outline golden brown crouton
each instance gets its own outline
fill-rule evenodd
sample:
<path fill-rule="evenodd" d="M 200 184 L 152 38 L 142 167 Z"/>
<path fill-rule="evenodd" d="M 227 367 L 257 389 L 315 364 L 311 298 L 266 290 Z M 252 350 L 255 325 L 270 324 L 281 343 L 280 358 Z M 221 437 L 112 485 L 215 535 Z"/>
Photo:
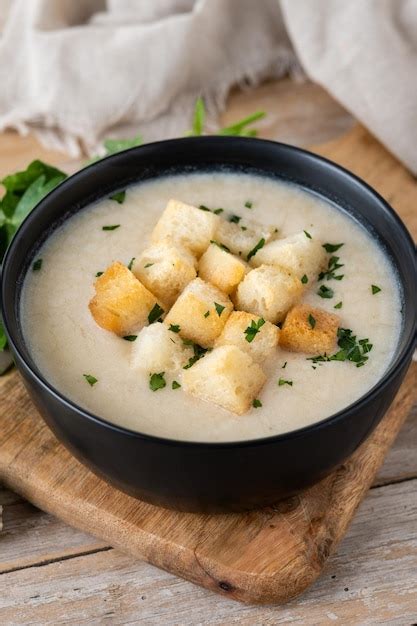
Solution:
<path fill-rule="evenodd" d="M 232 304 L 228 296 L 212 285 L 198 278 L 190 282 L 174 304 L 166 317 L 166 323 L 180 326 L 181 336 L 207 348 L 212 346 L 215 340 L 221 332 L 233 308 Z"/>
<path fill-rule="evenodd" d="M 226 251 L 218 245 L 212 243 L 205 252 L 200 259 L 198 267 L 199 276 L 204 280 L 216 286 L 226 294 L 230 294 L 237 286 L 244 276 L 248 266 L 242 260 Z"/>
<path fill-rule="evenodd" d="M 337 332 L 340 320 L 338 316 L 320 309 L 305 304 L 301 304 L 292 308 L 287 315 L 281 330 L 279 342 L 283 349 L 311 354 L 328 354 L 332 352 L 336 346 Z"/>
<path fill-rule="evenodd" d="M 242 311 L 233 311 L 226 323 L 221 334 L 216 341 L 215 346 L 226 345 L 235 345 L 241 350 L 251 356 L 254 361 L 261 362 L 263 361 L 274 352 L 278 344 L 279 334 L 279 328 L 267 321 L 253 314 Z"/>
<path fill-rule="evenodd" d="M 119 262 L 114 262 L 95 282 L 96 295 L 90 301 L 89 308 L 92 315 L 98 325 L 121 336 L 127 335 L 139 329 L 148 323 L 148 316 L 156 304 L 164 310 L 164 307 L 151 292 L 147 290 L 125 265 Z"/>
<path fill-rule="evenodd" d="M 215 348 L 196 363 L 191 368 L 184 371 L 182 379 L 183 389 L 197 398 L 216 404 L 234 413 L 241 415 L 250 409 L 253 401 L 266 381 L 265 375 L 259 365 L 253 362 L 250 356 L 232 345 L 226 345 Z"/>

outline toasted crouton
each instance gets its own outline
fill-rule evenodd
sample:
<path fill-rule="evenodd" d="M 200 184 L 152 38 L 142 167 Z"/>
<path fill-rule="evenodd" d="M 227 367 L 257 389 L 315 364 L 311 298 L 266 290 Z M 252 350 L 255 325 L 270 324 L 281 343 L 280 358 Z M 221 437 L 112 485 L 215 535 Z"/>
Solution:
<path fill-rule="evenodd" d="M 228 296 L 212 285 L 198 278 L 191 281 L 173 305 L 166 318 L 166 324 L 180 325 L 180 335 L 206 348 L 211 347 L 223 328 L 233 308 L 232 304 Z"/>
<path fill-rule="evenodd" d="M 192 251 L 195 255 L 200 256 L 208 246 L 210 242 L 214 237 L 214 233 L 219 217 L 210 212 L 201 210 L 195 207 L 176 200 L 171 199 L 168 203 L 164 211 L 156 225 L 152 234 L 152 241 L 156 243 L 161 241 L 170 240 L 180 244 Z"/>
<path fill-rule="evenodd" d="M 304 231 L 291 236 L 273 241 L 265 245 L 251 260 L 251 265 L 257 267 L 263 264 L 270 265 L 278 265 L 294 273 L 300 280 L 303 276 L 307 276 L 308 282 L 315 280 L 319 272 L 324 266 L 326 258 L 326 253 L 320 241 L 314 237 L 310 238 L 306 236 Z"/>
<path fill-rule="evenodd" d="M 203 400 L 214 403 L 234 413 L 241 415 L 250 409 L 253 401 L 266 381 L 265 375 L 259 365 L 253 362 L 250 356 L 242 351 L 237 346 L 225 345 L 213 349 L 213 351 L 207 354 L 189 369 L 184 371 L 182 379 L 183 389 L 194 396 Z"/>
<path fill-rule="evenodd" d="M 229 248 L 231 252 L 246 260 L 249 253 L 258 243 L 262 238 L 266 242 L 270 240 L 274 233 L 274 227 L 262 225 L 252 221 L 244 220 L 244 225 L 237 224 L 220 218 L 217 224 L 214 239 Z"/>
<path fill-rule="evenodd" d="M 127 335 L 141 328 L 148 323 L 148 316 L 156 304 L 164 310 L 164 305 L 141 283 L 125 265 L 119 262 L 115 262 L 96 280 L 95 285 L 96 294 L 89 303 L 90 312 L 98 325 L 121 336 Z"/>
<path fill-rule="evenodd" d="M 261 362 L 273 353 L 278 343 L 279 335 L 279 331 L 278 327 L 253 314 L 242 311 L 233 311 L 226 323 L 221 334 L 215 342 L 215 346 L 228 345 L 235 345 L 241 350 L 251 356 L 254 361 Z"/>
<path fill-rule="evenodd" d="M 245 275 L 247 265 L 242 260 L 226 251 L 213 242 L 208 248 L 200 259 L 198 267 L 199 276 L 204 280 L 216 286 L 226 294 L 230 294 L 236 287 Z"/>
<path fill-rule="evenodd" d="M 302 294 L 303 286 L 299 278 L 292 273 L 277 266 L 260 265 L 260 267 L 250 271 L 239 285 L 237 289 L 236 300 L 236 308 L 255 314 L 273 323 L 281 322 L 288 311 L 296 302 Z"/>
<path fill-rule="evenodd" d="M 188 283 L 196 277 L 196 267 L 197 261 L 190 251 L 183 247 L 169 242 L 160 242 L 147 248 L 133 264 L 132 270 L 135 275 L 151 292 L 164 301 L 167 305 L 171 306 L 178 296 Z"/>
<path fill-rule="evenodd" d="M 341 319 L 336 315 L 327 312 L 321 309 L 312 307 L 305 304 L 300 304 L 291 309 L 287 315 L 280 334 L 279 344 L 283 349 L 311 354 L 323 354 L 332 352 L 336 345 L 338 327 Z"/>
<path fill-rule="evenodd" d="M 149 373 L 163 371 L 175 371 L 182 368 L 183 366 L 193 354 L 193 350 L 190 346 L 186 346 L 178 333 L 172 332 L 165 323 L 154 323 L 142 329 L 139 333 L 136 340 L 132 345 L 131 362 L 132 368 L 143 370 Z"/>

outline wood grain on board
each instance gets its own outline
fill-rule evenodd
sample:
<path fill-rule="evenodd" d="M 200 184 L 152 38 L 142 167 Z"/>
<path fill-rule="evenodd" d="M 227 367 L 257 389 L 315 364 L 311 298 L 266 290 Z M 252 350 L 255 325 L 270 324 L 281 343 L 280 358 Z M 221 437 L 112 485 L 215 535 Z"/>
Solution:
<path fill-rule="evenodd" d="M 112 546 L 231 598 L 257 603 L 285 602 L 301 593 L 319 576 L 329 555 L 341 540 L 357 507 L 366 493 L 415 400 L 417 369 L 413 364 L 391 409 L 369 440 L 340 468 L 326 479 L 299 496 L 265 509 L 244 514 L 214 516 L 178 513 L 157 508 L 130 498 L 107 485 L 78 463 L 57 441 L 40 419 L 27 396 L 15 371 L 0 379 L 0 399 L 4 413 L 0 433 L 0 480 L 34 504 L 74 526 L 99 538 L 98 542 L 80 535 L 70 550 L 75 551 L 80 542 L 82 554 Z M 317 151 L 353 170 L 377 188 L 395 206 L 416 237 L 417 221 L 413 206 L 417 197 L 417 185 L 400 164 L 361 128 L 357 127 L 345 136 L 320 147 Z M 13 564 L 6 562 L 5 572 L 13 570 Z"/>

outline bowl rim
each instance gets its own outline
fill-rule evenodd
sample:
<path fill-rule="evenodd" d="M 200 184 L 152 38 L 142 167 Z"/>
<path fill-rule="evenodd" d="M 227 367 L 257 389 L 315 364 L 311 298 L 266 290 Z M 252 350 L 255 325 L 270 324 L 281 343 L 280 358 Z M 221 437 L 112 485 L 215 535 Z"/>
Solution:
<path fill-rule="evenodd" d="M 200 136 L 169 139 L 136 146 L 118 153 L 110 155 L 90 164 L 69 176 L 43 198 L 32 210 L 19 227 L 5 254 L 1 270 L 1 310 L 4 326 L 9 344 L 30 377 L 57 401 L 84 418 L 112 431 L 138 439 L 166 446 L 183 446 L 188 448 L 213 449 L 241 448 L 274 444 L 302 437 L 307 434 L 312 434 L 347 418 L 351 412 L 359 410 L 376 398 L 390 384 L 392 376 L 397 369 L 403 367 L 411 357 L 417 343 L 417 319 L 405 345 L 399 356 L 393 358 L 388 368 L 374 386 L 352 403 L 315 423 L 282 433 L 257 438 L 227 441 L 201 441 L 177 439 L 149 434 L 116 424 L 85 409 L 56 389 L 41 373 L 36 371 L 21 350 L 18 343 L 26 346 L 23 336 L 16 341 L 11 331 L 5 308 L 5 276 L 12 258 L 16 254 L 19 239 L 27 228 L 29 223 L 36 219 L 46 200 L 65 191 L 65 187 L 91 175 L 97 168 L 104 167 L 110 161 L 116 162 L 125 159 L 127 155 L 148 149 L 160 149 L 169 144 L 198 144 L 202 142 L 222 145 L 223 141 L 248 144 L 265 145 L 294 153 L 320 162 L 332 170 L 349 178 L 370 194 L 390 216 L 415 253 L 416 248 L 410 233 L 400 217 L 383 197 L 373 188 L 357 175 L 331 160 L 306 149 L 281 142 L 265 139 L 242 137 L 214 136 Z M 16 291 L 13 299 L 15 303 Z"/>

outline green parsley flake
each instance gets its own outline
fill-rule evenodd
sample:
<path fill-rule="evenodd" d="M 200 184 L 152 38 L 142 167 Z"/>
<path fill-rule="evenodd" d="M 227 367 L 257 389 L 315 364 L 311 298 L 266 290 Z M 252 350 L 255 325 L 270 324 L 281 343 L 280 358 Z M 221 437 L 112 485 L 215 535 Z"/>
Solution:
<path fill-rule="evenodd" d="M 335 252 L 341 248 L 344 244 L 345 243 L 334 244 L 328 243 L 326 243 L 321 246 L 327 251 L 325 252 L 331 253 Z"/>
<path fill-rule="evenodd" d="M 127 336 L 123 336 L 123 339 L 127 341 L 132 342 L 136 340 L 137 336 L 138 335 L 125 335 Z"/>
<path fill-rule="evenodd" d="M 225 308 L 225 306 L 219 304 L 215 302 L 214 301 L 215 308 L 218 315 L 220 317 L 222 313 Z"/>
<path fill-rule="evenodd" d="M 118 192 L 110 196 L 110 199 L 120 204 L 123 204 L 124 200 L 125 200 L 126 192 L 125 190 Z"/>
<path fill-rule="evenodd" d="M 314 329 L 316 325 L 316 319 L 310 314 L 309 313 L 308 320 L 308 321 L 310 325 L 311 329 Z"/>
<path fill-rule="evenodd" d="M 199 207 L 198 208 L 203 211 L 210 212 L 210 210 L 207 206 L 203 205 L 199 205 Z"/>
<path fill-rule="evenodd" d="M 262 402 L 258 399 L 254 399 L 252 405 L 255 409 L 256 408 L 262 407 Z"/>
<path fill-rule="evenodd" d="M 242 218 L 240 216 L 236 215 L 232 215 L 229 220 L 231 223 L 235 223 L 238 224 Z"/>
<path fill-rule="evenodd" d="M 180 325 L 176 325 L 170 324 L 169 328 L 167 329 L 175 333 L 179 333 L 180 331 Z"/>
<path fill-rule="evenodd" d="M 289 380 L 286 380 L 282 378 L 279 378 L 278 382 L 278 386 L 289 385 L 289 386 L 293 386 L 293 381 Z"/>
<path fill-rule="evenodd" d="M 261 327 L 265 324 L 265 320 L 261 317 L 256 323 L 253 319 L 251 322 L 250 326 L 249 326 L 245 329 L 244 333 L 246 336 L 245 338 L 248 343 L 252 342 L 256 335 L 260 330 Z"/>
<path fill-rule="evenodd" d="M 341 309 L 343 305 L 342 301 L 341 301 L 335 305 L 334 308 L 335 309 Z"/>
<path fill-rule="evenodd" d="M 333 297 L 334 295 L 334 291 L 330 288 L 324 285 L 321 285 L 321 286 L 317 292 L 317 294 L 321 297 L 325 299 L 329 299 Z"/>
<path fill-rule="evenodd" d="M 371 285 L 372 294 L 374 295 L 381 291 L 381 288 L 379 286 L 375 285 Z"/>
<path fill-rule="evenodd" d="M 166 386 L 166 382 L 164 376 L 165 372 L 159 372 L 161 373 L 156 373 L 150 374 L 149 385 L 150 389 L 155 392 L 156 391 L 160 389 L 162 389 Z"/>
<path fill-rule="evenodd" d="M 104 272 L 100 271 L 96 273 L 95 276 L 96 277 L 100 277 L 100 276 L 104 274 L 102 273 Z"/>
<path fill-rule="evenodd" d="M 38 271 L 41 269 L 43 261 L 42 258 L 38 258 L 40 259 L 35 260 L 32 265 L 32 270 L 34 271 Z"/>
<path fill-rule="evenodd" d="M 301 279 L 301 281 L 303 284 L 307 284 L 308 282 L 308 278 L 306 274 L 304 274 Z"/>
<path fill-rule="evenodd" d="M 216 209 L 212 212 L 217 215 L 218 215 L 224 211 L 224 209 L 222 208 L 217 208 L 219 209 Z"/>
<path fill-rule="evenodd" d="M 83 374 L 83 376 L 86 380 L 90 386 L 94 386 L 98 381 L 98 379 L 93 376 L 89 374 Z"/>
<path fill-rule="evenodd" d="M 307 238 L 312 239 L 312 237 L 310 233 L 307 231 L 305 230 L 303 231 Z"/>
<path fill-rule="evenodd" d="M 206 318 L 210 315 L 210 311 L 206 311 L 206 313 L 204 315 L 205 319 Z"/>
<path fill-rule="evenodd" d="M 338 263 L 339 257 L 335 256 L 331 256 L 329 260 L 327 269 L 319 274 L 318 279 L 319 281 L 325 278 L 328 280 L 332 279 L 337 280 L 342 280 L 345 275 L 336 275 L 334 272 L 345 265 Z"/>
<path fill-rule="evenodd" d="M 263 238 L 261 238 L 254 248 L 248 253 L 247 257 L 247 261 L 248 261 L 254 256 L 255 256 L 258 251 L 263 247 L 265 243 L 265 239 Z"/>
<path fill-rule="evenodd" d="M 172 389 L 175 390 L 181 387 L 181 384 L 179 383 L 175 380 L 172 383 Z"/>
<path fill-rule="evenodd" d="M 247 229 L 247 227 L 243 226 L 241 226 L 241 230 L 244 231 L 248 230 Z"/>
<path fill-rule="evenodd" d="M 188 364 L 184 366 L 183 369 L 188 369 L 194 365 L 197 361 L 205 355 L 208 350 L 199 345 L 195 343 L 191 340 L 183 339 L 183 344 L 188 346 L 192 346 L 194 351 L 194 356 L 189 358 Z"/>
<path fill-rule="evenodd" d="M 144 269 L 146 269 L 154 265 L 154 263 L 147 263 L 144 267 Z"/>
<path fill-rule="evenodd" d="M 224 244 L 217 242 L 219 241 L 214 240 L 210 240 L 210 243 L 215 245 L 221 249 L 226 252 L 230 252 L 230 249 L 226 246 Z"/>
<path fill-rule="evenodd" d="M 148 316 L 148 320 L 149 324 L 151 324 L 158 320 L 164 312 L 164 311 L 156 302 L 154 306 Z"/>
<path fill-rule="evenodd" d="M 246 201 L 244 206 L 247 208 L 251 209 L 253 206 L 253 202 L 251 201 Z"/>
<path fill-rule="evenodd" d="M 102 230 L 105 231 L 111 231 L 115 230 L 120 227 L 120 224 L 115 224 L 117 225 L 106 225 L 102 227 Z"/>
<path fill-rule="evenodd" d="M 127 266 L 129 270 L 133 270 L 132 269 L 135 259 L 135 257 L 132 257 L 128 265 Z"/>
<path fill-rule="evenodd" d="M 286 360 L 282 366 L 282 369 L 285 369 L 287 365 L 287 361 Z"/>
<path fill-rule="evenodd" d="M 338 337 L 338 345 L 341 350 L 330 356 L 326 354 L 308 358 L 307 360 L 311 360 L 314 364 L 332 361 L 350 361 L 355 363 L 357 368 L 365 365 L 369 358 L 367 354 L 372 350 L 373 344 L 370 343 L 368 338 L 357 341 L 357 337 L 353 335 L 351 329 L 347 329 L 339 328 L 337 333 Z"/>

